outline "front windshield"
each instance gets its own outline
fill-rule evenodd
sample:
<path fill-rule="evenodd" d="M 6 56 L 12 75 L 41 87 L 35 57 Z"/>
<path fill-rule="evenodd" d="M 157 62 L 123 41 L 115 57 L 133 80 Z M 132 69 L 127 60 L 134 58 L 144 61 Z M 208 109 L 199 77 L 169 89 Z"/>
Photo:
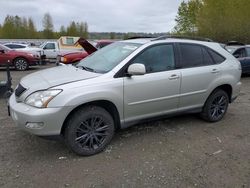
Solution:
<path fill-rule="evenodd" d="M 229 46 L 227 46 L 225 47 L 227 51 L 229 51 L 232 55 L 237 49 L 237 47 Z"/>
<path fill-rule="evenodd" d="M 111 44 L 97 51 L 93 54 L 82 60 L 75 66 L 80 67 L 81 67 L 86 70 L 101 73 L 105 73 L 110 71 L 111 70 L 123 60 L 127 57 L 140 46 L 141 46 L 141 44 L 129 43 L 121 42 L 118 42 Z"/>

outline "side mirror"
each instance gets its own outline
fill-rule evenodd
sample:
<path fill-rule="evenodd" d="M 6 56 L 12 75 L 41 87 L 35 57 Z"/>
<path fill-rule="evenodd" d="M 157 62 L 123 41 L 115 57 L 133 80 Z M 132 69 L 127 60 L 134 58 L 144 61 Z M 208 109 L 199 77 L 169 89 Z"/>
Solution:
<path fill-rule="evenodd" d="M 128 75 L 132 75 L 130 76 L 137 75 L 142 75 L 146 74 L 146 70 L 145 65 L 137 63 L 133 64 L 131 64 L 128 68 Z"/>
<path fill-rule="evenodd" d="M 234 54 L 235 59 L 236 58 L 240 58 L 240 55 L 238 54 Z"/>
<path fill-rule="evenodd" d="M 0 53 L 5 53 L 5 51 L 1 49 L 0 48 Z"/>

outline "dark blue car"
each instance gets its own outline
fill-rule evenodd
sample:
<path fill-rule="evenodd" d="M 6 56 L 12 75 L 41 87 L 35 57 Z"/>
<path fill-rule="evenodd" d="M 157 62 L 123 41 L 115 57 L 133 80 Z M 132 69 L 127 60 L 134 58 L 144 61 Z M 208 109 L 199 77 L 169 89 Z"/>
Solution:
<path fill-rule="evenodd" d="M 225 48 L 239 60 L 241 64 L 242 68 L 242 74 L 245 74 L 250 73 L 250 45 L 241 45 L 237 46 L 226 46 Z"/>

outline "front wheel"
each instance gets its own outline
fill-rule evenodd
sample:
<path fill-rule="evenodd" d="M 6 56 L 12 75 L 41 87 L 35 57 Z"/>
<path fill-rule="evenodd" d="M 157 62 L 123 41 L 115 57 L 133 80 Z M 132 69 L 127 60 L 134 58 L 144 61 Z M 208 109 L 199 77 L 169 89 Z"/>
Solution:
<path fill-rule="evenodd" d="M 100 152 L 105 149 L 105 148 L 110 142 L 114 134 L 114 122 L 112 116 L 104 109 L 100 107 L 96 106 L 90 106 L 79 109 L 75 112 L 67 122 L 65 131 L 64 135 L 66 143 L 74 152 L 80 155 L 87 156 L 96 154 Z"/>
<path fill-rule="evenodd" d="M 27 70 L 29 66 L 28 63 L 28 61 L 24 58 L 16 58 L 14 61 L 14 63 L 15 69 L 20 71 Z"/>
<path fill-rule="evenodd" d="M 229 98 L 227 93 L 223 90 L 219 89 L 217 90 L 216 90 L 210 95 L 205 104 L 202 111 L 201 116 L 204 120 L 211 122 L 215 122 L 219 121 L 223 118 L 226 113 L 228 106 L 229 102 Z"/>

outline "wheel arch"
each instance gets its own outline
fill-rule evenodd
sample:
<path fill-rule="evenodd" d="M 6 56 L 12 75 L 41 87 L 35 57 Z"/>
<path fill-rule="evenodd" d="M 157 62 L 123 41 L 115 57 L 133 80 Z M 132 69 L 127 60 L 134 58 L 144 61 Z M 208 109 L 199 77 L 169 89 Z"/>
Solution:
<path fill-rule="evenodd" d="M 107 100 L 95 100 L 97 101 L 93 101 L 82 104 L 76 107 L 68 114 L 63 123 L 60 134 L 62 135 L 64 134 L 67 122 L 74 113 L 81 108 L 85 107 L 86 106 L 91 106 L 89 105 L 98 106 L 104 108 L 112 117 L 114 121 L 115 125 L 115 129 L 120 129 L 121 125 L 120 120 L 120 116 L 116 106 L 115 105 L 115 104 Z"/>
<path fill-rule="evenodd" d="M 20 59 L 18 58 L 22 58 L 26 60 L 27 62 L 28 63 L 29 63 L 29 59 L 26 57 L 22 56 L 19 56 L 15 57 L 12 61 L 14 65 L 15 60 Z"/>
<path fill-rule="evenodd" d="M 207 98 L 208 100 L 209 96 L 211 96 L 212 93 L 217 90 L 220 89 L 226 92 L 228 96 L 230 104 L 232 101 L 232 93 L 233 89 L 231 85 L 229 84 L 223 84 L 219 86 L 218 86 L 214 89 L 212 91 Z"/>

